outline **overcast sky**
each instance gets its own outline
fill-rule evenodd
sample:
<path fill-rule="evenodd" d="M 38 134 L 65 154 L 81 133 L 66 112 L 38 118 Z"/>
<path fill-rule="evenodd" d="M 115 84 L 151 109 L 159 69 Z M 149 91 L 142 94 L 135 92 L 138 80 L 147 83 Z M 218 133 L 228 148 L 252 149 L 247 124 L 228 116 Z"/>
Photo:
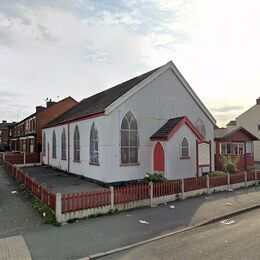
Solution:
<path fill-rule="evenodd" d="M 260 17 L 259 13 L 260 7 L 259 1 L 225 0 L 137 0 L 96 1 L 80 0 L 14 0 L 8 1 L 0 0 L 0 120 L 20 120 L 34 112 L 36 105 L 44 105 L 46 98 L 61 99 L 70 95 L 79 101 L 84 98 L 172 60 L 203 102 L 208 108 L 221 126 L 255 104 L 255 99 L 260 96 Z"/>

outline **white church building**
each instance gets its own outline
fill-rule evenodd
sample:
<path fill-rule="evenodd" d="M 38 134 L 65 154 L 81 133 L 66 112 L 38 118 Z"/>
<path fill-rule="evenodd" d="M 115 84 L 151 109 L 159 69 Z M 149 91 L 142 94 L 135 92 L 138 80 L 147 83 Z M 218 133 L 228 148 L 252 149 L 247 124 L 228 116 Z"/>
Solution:
<path fill-rule="evenodd" d="M 43 140 L 42 159 L 44 164 L 75 174 L 106 183 L 111 183 L 141 179 L 145 177 L 146 173 L 161 173 L 168 179 L 176 179 L 200 176 L 203 171 L 209 171 L 214 169 L 213 149 L 207 149 L 200 152 L 199 144 L 209 144 L 210 148 L 214 138 L 214 126 L 217 122 L 195 93 L 173 63 L 171 61 L 164 65 L 83 100 L 66 112 L 49 123 L 43 130 Z"/>

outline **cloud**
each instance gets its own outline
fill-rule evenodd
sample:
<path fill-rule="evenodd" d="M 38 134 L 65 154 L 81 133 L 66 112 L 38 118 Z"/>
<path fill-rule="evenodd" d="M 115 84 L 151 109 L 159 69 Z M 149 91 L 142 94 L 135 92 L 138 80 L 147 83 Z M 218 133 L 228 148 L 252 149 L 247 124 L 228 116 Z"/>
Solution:
<path fill-rule="evenodd" d="M 210 108 L 210 111 L 215 112 L 224 112 L 239 111 L 241 110 L 245 107 L 241 106 L 234 106 L 226 105 L 228 106 L 218 107 L 214 107 Z"/>
<path fill-rule="evenodd" d="M 260 54 L 258 50 L 260 43 L 258 2 L 253 0 L 248 4 L 241 0 L 220 1 L 192 0 L 127 0 L 115 1 L 111 4 L 104 0 L 97 1 L 79 0 L 18 0 L 0 2 L 0 67 L 1 75 L 0 90 L 5 89 L 24 93 L 24 96 L 16 96 L 12 98 L 14 110 L 20 109 L 17 104 L 26 103 L 32 112 L 35 106 L 43 103 L 45 98 L 51 94 L 53 99 L 57 96 L 64 97 L 70 95 L 79 100 L 152 68 L 173 60 L 176 65 L 195 91 L 221 124 L 239 115 L 243 109 L 251 106 L 255 101 L 259 87 Z M 2 98 L 6 105 L 12 101 Z"/>

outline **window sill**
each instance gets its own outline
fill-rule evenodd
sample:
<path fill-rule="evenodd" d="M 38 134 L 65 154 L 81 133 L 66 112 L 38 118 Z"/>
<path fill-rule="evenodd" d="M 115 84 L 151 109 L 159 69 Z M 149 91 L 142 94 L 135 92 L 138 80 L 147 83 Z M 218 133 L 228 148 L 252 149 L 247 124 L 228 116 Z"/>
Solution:
<path fill-rule="evenodd" d="M 73 160 L 73 162 L 77 163 L 81 163 L 81 161 L 79 160 Z"/>
<path fill-rule="evenodd" d="M 89 165 L 98 166 L 100 166 L 100 163 L 91 163 L 90 161 Z"/>
<path fill-rule="evenodd" d="M 134 163 L 122 164 L 121 162 L 120 167 L 136 166 L 139 166 L 141 164 L 139 163 Z"/>
<path fill-rule="evenodd" d="M 186 160 L 191 159 L 191 157 L 180 157 L 181 160 Z"/>

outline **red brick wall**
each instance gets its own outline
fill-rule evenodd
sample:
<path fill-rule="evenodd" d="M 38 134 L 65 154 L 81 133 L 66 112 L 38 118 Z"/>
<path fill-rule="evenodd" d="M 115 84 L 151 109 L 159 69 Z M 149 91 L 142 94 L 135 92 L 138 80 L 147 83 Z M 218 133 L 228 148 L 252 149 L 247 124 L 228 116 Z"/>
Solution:
<path fill-rule="evenodd" d="M 37 132 L 36 147 L 36 151 L 39 152 L 38 150 L 39 144 L 41 147 L 42 141 L 42 128 L 51 121 L 55 118 L 71 108 L 77 104 L 77 101 L 70 97 L 69 97 L 65 99 L 42 111 L 36 115 L 36 126 Z"/>

